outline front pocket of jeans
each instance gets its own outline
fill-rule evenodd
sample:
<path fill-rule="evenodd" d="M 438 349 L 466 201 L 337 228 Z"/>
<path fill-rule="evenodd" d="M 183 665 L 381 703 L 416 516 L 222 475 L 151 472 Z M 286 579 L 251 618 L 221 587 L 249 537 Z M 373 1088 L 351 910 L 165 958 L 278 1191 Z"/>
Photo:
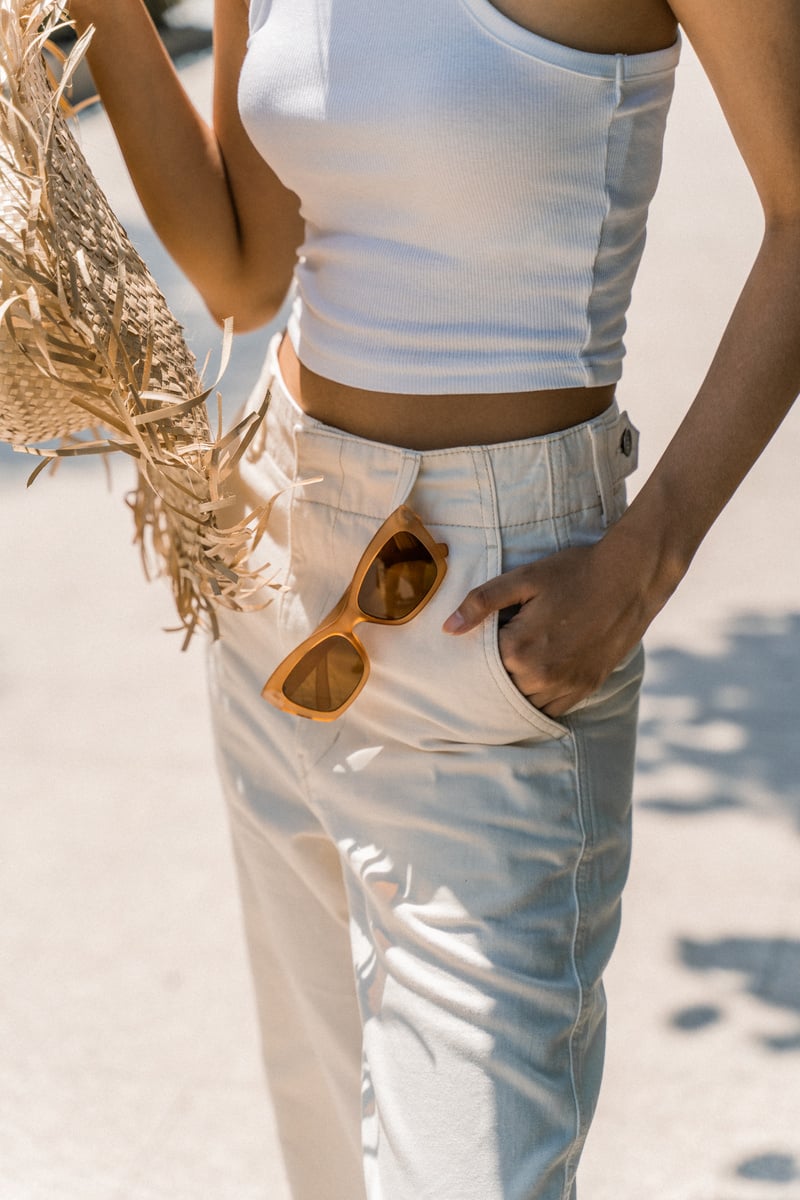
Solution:
<path fill-rule="evenodd" d="M 514 683 L 503 662 L 499 646 L 498 614 L 494 613 L 485 621 L 484 632 L 484 651 L 489 672 L 499 695 L 509 710 L 509 716 L 516 720 L 520 718 L 527 723 L 536 731 L 548 737 L 560 738 L 566 736 L 568 731 L 565 725 L 547 715 L 530 702 Z"/>
<path fill-rule="evenodd" d="M 496 614 L 466 634 L 453 636 L 442 633 L 441 625 L 463 594 L 462 581 L 449 588 L 447 580 L 441 593 L 417 619 L 395 630 L 365 626 L 359 628 L 372 663 L 372 675 L 356 705 L 370 709 L 390 734 L 425 749 L 454 745 L 507 745 L 529 741 L 545 742 L 563 738 L 569 730 L 536 709 L 518 691 L 505 671 L 496 648 L 497 622 Z"/>
<path fill-rule="evenodd" d="M 385 652 L 395 695 L 408 710 L 409 723 L 417 722 L 424 743 L 436 741 L 470 744 L 501 745 L 530 741 L 542 742 L 565 738 L 569 729 L 537 709 L 518 691 L 502 663 L 498 643 L 498 613 L 492 613 L 477 627 L 464 634 L 452 636 L 440 631 L 445 618 L 454 611 L 477 581 L 491 577 L 499 566 L 487 550 L 484 531 L 459 529 L 457 541 L 450 532 L 451 543 L 447 577 L 429 607 L 409 626 L 405 638 L 399 632 Z M 448 541 L 448 530 L 444 528 L 435 535 Z"/>

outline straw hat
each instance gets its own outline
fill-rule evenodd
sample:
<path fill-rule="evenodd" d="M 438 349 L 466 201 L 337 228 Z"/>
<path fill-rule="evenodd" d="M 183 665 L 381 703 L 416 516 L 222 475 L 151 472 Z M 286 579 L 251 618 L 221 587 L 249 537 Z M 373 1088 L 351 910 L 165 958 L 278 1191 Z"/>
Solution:
<path fill-rule="evenodd" d="M 177 321 L 114 214 L 87 164 L 64 115 L 63 94 L 87 46 L 90 33 L 79 40 L 65 62 L 58 85 L 50 79 L 42 50 L 55 29 L 63 25 L 66 0 L 0 0 L 0 438 L 43 460 L 34 473 L 68 455 L 121 451 L 135 459 L 139 481 L 131 503 L 146 571 L 170 577 L 186 644 L 199 623 L 217 634 L 216 607 L 245 608 L 264 603 L 266 579 L 246 565 L 268 515 L 264 508 L 226 529 L 225 510 L 231 505 L 230 478 L 269 401 L 226 435 L 212 433 L 204 401 L 217 385 L 204 386 Z M 223 370 L 232 336 L 228 325 L 223 344 Z M 57 438 L 63 439 L 54 450 L 36 444 Z"/>

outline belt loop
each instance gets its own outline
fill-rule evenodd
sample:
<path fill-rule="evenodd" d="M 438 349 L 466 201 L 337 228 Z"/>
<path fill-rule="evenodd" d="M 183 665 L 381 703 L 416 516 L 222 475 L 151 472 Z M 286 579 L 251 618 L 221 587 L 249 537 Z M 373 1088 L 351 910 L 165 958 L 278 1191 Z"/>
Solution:
<path fill-rule="evenodd" d="M 395 486 L 390 511 L 393 511 L 407 500 L 413 488 L 420 470 L 422 459 L 422 453 L 410 451 L 403 452 L 401 463 L 395 479 Z"/>
<path fill-rule="evenodd" d="M 639 433 L 625 412 L 610 423 L 596 423 L 589 427 L 595 478 L 602 509 L 604 525 L 607 527 L 614 522 L 619 514 L 618 494 L 626 478 L 635 471 L 638 465 Z"/>
<path fill-rule="evenodd" d="M 485 446 L 472 446 L 470 449 L 473 465 L 487 557 L 486 565 L 487 579 L 502 572 L 502 535 L 501 531 L 499 501 L 494 466 L 490 449 Z"/>
<path fill-rule="evenodd" d="M 610 462 L 610 442 L 609 433 L 618 429 L 616 421 L 611 431 L 606 424 L 596 423 L 588 427 L 590 438 L 595 479 L 602 510 L 603 522 L 604 527 L 608 527 L 614 519 L 614 490 Z"/>
<path fill-rule="evenodd" d="M 612 449 L 616 451 L 618 460 L 620 464 L 619 478 L 624 479 L 631 475 L 638 468 L 638 455 L 640 434 L 629 418 L 627 412 L 623 412 L 620 417 L 618 426 L 612 433 Z"/>

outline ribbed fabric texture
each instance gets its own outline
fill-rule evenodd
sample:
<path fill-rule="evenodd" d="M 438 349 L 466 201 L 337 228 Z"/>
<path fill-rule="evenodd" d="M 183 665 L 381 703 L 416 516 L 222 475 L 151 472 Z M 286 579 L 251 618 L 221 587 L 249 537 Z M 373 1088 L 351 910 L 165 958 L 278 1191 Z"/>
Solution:
<path fill-rule="evenodd" d="M 573 50 L 528 32 L 482 0 L 250 0 L 251 37 L 240 83 L 240 113 L 252 141 L 286 185 L 300 196 L 305 226 L 289 332 L 302 363 L 328 378 L 364 389 L 419 394 L 502 392 L 613 383 L 621 376 L 626 310 L 644 244 L 647 211 L 660 173 L 663 136 L 680 46 L 638 56 L 600 55 Z"/>

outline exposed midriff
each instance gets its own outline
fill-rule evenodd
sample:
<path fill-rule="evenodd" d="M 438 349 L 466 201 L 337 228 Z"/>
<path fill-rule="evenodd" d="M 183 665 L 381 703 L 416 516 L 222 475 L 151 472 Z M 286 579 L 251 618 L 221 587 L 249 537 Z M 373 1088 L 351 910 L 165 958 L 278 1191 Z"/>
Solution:
<path fill-rule="evenodd" d="M 588 421 L 602 412 L 612 403 L 615 388 L 613 384 L 584 388 L 566 388 L 507 393 L 410 395 L 369 391 L 334 382 L 310 370 L 299 361 L 289 338 L 284 336 L 278 355 L 283 380 L 292 396 L 304 412 L 323 423 L 370 440 L 420 450 L 441 449 L 457 445 L 482 445 L 541 436 Z"/>

